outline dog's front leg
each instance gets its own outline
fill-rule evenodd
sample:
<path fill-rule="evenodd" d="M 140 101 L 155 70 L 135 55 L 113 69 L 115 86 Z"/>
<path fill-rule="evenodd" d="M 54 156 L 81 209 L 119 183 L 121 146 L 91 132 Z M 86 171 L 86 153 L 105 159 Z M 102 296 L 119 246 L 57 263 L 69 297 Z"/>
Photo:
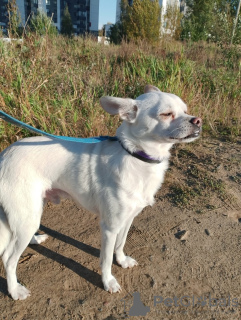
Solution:
<path fill-rule="evenodd" d="M 117 233 L 112 232 L 106 229 L 106 227 L 102 225 L 101 232 L 102 232 L 101 253 L 100 259 L 102 276 L 102 280 L 104 287 L 105 290 L 110 292 L 111 293 L 120 292 L 121 288 L 114 276 L 112 275 L 111 270 L 112 263 L 113 259 L 114 246 L 116 241 Z"/>
<path fill-rule="evenodd" d="M 130 219 L 126 221 L 125 225 L 122 227 L 117 236 L 115 246 L 116 260 L 119 265 L 121 265 L 122 268 L 131 268 L 137 265 L 138 265 L 137 261 L 130 257 L 125 255 L 123 250 L 126 240 L 129 229 L 133 221 L 133 218 L 130 218 Z"/>

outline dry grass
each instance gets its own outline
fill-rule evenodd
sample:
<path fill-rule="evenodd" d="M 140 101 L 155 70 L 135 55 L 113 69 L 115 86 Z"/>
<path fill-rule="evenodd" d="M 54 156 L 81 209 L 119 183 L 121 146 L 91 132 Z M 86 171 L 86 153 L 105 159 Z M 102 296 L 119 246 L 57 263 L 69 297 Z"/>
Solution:
<path fill-rule="evenodd" d="M 120 46 L 106 46 L 96 43 L 92 38 L 80 38 L 68 39 L 60 36 L 54 37 L 39 37 L 31 35 L 21 43 L 6 44 L 0 41 L 0 108 L 11 115 L 32 125 L 52 133 L 65 135 L 80 136 L 114 135 L 119 121 L 117 117 L 111 117 L 104 113 L 99 105 L 99 98 L 104 95 L 110 95 L 134 98 L 142 93 L 145 84 L 150 83 L 157 86 L 163 91 L 175 93 L 188 103 L 191 113 L 204 118 L 204 128 L 207 132 L 215 134 L 222 134 L 234 137 L 240 134 L 241 114 L 240 110 L 241 90 L 240 82 L 241 62 L 241 48 L 220 48 L 212 44 L 201 43 L 195 44 L 187 44 L 163 39 L 159 46 L 151 47 L 144 42 L 138 44 L 124 43 Z M 30 133 L 7 124 L 0 122 L 1 143 L 6 144 Z"/>

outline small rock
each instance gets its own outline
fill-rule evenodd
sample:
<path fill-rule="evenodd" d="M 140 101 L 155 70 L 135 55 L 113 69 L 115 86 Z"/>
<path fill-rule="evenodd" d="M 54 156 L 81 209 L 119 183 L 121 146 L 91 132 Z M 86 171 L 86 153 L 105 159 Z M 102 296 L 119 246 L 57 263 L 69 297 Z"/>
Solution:
<path fill-rule="evenodd" d="M 186 240 L 187 237 L 189 233 L 187 230 L 180 230 L 182 231 L 178 231 L 178 232 L 174 234 L 176 238 L 182 240 Z"/>
<path fill-rule="evenodd" d="M 211 235 L 211 232 L 207 229 L 205 229 L 205 233 L 209 236 Z"/>

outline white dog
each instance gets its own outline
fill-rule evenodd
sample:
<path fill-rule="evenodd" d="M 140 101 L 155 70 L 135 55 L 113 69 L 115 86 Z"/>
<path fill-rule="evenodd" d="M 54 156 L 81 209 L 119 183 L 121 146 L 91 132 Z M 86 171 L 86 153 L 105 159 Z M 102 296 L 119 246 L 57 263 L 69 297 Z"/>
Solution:
<path fill-rule="evenodd" d="M 101 254 L 101 263 L 102 279 L 105 290 L 112 293 L 121 291 L 120 286 L 111 272 L 111 268 L 114 251 L 118 262 L 123 268 L 134 267 L 138 263 L 132 258 L 124 254 L 123 249 L 129 229 L 134 218 L 141 212 L 143 208 L 154 203 L 154 195 L 160 187 L 163 181 L 165 172 L 168 166 L 169 151 L 174 143 L 183 142 L 190 142 L 197 138 L 201 131 L 201 119 L 187 114 L 186 104 L 178 97 L 172 94 L 162 92 L 156 87 L 149 85 L 145 87 L 145 93 L 135 100 L 110 97 L 102 97 L 100 101 L 104 110 L 113 115 L 118 114 L 123 121 L 116 134 L 118 141 L 108 140 L 93 144 L 63 141 L 40 136 L 24 139 L 13 144 L 0 154 L 0 252 L 6 272 L 8 291 L 14 300 L 27 298 L 31 292 L 17 282 L 16 271 L 19 258 L 29 243 L 39 244 L 46 239 L 48 235 L 34 235 L 39 227 L 44 204 L 47 199 L 57 204 L 61 197 L 69 197 L 88 210 L 99 215 L 102 235 Z"/>

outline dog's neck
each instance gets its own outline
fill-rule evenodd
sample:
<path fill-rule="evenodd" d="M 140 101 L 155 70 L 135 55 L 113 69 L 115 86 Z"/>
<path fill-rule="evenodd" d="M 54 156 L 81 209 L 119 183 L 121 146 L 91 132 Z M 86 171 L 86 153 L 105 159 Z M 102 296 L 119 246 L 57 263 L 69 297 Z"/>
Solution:
<path fill-rule="evenodd" d="M 134 137 L 129 133 L 127 133 L 119 127 L 117 131 L 117 136 L 123 147 L 131 154 L 136 154 L 144 157 L 144 158 L 162 161 L 169 158 L 170 154 L 169 150 L 174 145 L 171 143 L 160 143 L 156 141 L 145 141 L 138 139 Z"/>
<path fill-rule="evenodd" d="M 136 158 L 144 162 L 150 163 L 154 163 L 159 164 L 163 161 L 163 159 L 161 160 L 158 158 L 154 158 L 150 156 L 146 153 L 143 151 L 132 152 L 126 147 L 124 145 L 120 139 L 118 139 L 119 142 L 124 150 L 131 155 L 131 156 Z"/>

